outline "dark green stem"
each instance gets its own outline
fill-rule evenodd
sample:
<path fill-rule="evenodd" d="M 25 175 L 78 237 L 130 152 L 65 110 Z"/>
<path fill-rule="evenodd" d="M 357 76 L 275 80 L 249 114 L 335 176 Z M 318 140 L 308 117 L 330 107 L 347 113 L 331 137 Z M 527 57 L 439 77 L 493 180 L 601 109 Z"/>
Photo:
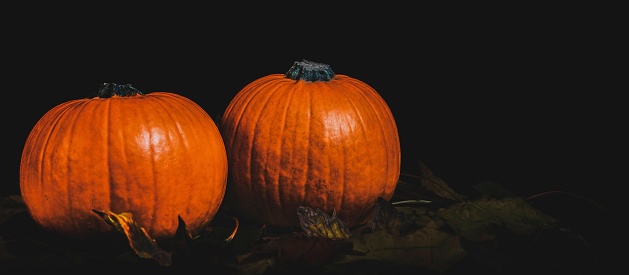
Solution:
<path fill-rule="evenodd" d="M 329 81 L 333 79 L 335 75 L 331 68 L 328 64 L 318 63 L 304 60 L 302 61 L 296 61 L 293 65 L 285 75 L 286 77 L 297 81 L 301 80 L 309 82 L 322 81 Z"/>
<path fill-rule="evenodd" d="M 104 83 L 99 85 L 100 87 L 96 95 L 101 98 L 109 98 L 113 96 L 118 96 L 125 97 L 129 96 L 142 95 L 142 92 L 131 86 L 131 84 L 123 84 L 121 85 L 113 83 Z"/>

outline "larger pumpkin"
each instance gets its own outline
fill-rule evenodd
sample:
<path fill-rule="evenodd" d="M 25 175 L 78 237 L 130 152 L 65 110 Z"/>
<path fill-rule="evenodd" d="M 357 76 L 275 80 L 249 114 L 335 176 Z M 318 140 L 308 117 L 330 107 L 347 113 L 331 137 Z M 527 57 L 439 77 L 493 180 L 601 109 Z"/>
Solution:
<path fill-rule="evenodd" d="M 155 92 L 143 94 L 129 85 L 105 84 L 96 97 L 69 101 L 52 108 L 37 122 L 27 138 L 21 159 L 20 176 L 21 194 L 33 219 L 44 228 L 72 237 L 84 239 L 109 233 L 113 228 L 92 210 L 132 213 L 137 224 L 146 229 L 150 236 L 160 241 L 174 236 L 178 223 L 178 215 L 184 220 L 188 229 L 193 233 L 201 229 L 215 216 L 224 197 L 227 178 L 227 159 L 223 140 L 215 123 L 203 109 L 188 98 L 169 92 Z"/>
<path fill-rule="evenodd" d="M 230 178 L 227 191 L 229 197 L 233 197 L 237 211 L 255 221 L 274 226 L 287 227 L 300 225 L 297 210 L 299 206 L 318 208 L 330 214 L 335 211 L 338 217 L 351 227 L 367 223 L 373 216 L 378 197 L 389 201 L 396 187 L 400 172 L 401 152 L 397 128 L 393 115 L 383 98 L 369 85 L 352 77 L 334 73 L 329 65 L 304 60 L 293 64 L 287 73 L 266 75 L 248 84 L 232 99 L 221 119 L 220 127 L 226 146 L 230 168 Z"/>

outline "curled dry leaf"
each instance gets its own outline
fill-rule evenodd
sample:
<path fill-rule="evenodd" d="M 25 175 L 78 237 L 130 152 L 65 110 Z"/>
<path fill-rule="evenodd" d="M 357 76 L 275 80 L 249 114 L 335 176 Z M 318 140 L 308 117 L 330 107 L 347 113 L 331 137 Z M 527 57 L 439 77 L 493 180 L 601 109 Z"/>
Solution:
<path fill-rule="evenodd" d="M 125 213 L 117 214 L 110 211 L 106 211 L 91 210 L 94 212 L 119 231 L 124 233 L 129 241 L 131 247 L 139 257 L 144 258 L 153 259 L 163 266 L 170 266 L 172 262 L 171 253 L 163 250 L 158 246 L 155 240 L 151 238 L 144 228 L 139 226 L 133 219 L 133 215 L 130 213 Z"/>
<path fill-rule="evenodd" d="M 351 234 L 349 229 L 344 222 L 338 219 L 334 210 L 331 217 L 320 209 L 313 210 L 312 208 L 300 206 L 297 211 L 299 218 L 301 227 L 307 236 L 314 237 L 321 237 L 335 240 L 344 239 L 351 237 Z"/>
<path fill-rule="evenodd" d="M 371 223 L 371 231 L 383 230 L 387 230 L 394 235 L 399 235 L 402 230 L 406 227 L 408 223 L 406 218 L 403 214 L 396 210 L 396 207 L 391 203 L 387 201 L 382 198 L 379 198 L 376 205 L 376 210 L 374 216 Z"/>

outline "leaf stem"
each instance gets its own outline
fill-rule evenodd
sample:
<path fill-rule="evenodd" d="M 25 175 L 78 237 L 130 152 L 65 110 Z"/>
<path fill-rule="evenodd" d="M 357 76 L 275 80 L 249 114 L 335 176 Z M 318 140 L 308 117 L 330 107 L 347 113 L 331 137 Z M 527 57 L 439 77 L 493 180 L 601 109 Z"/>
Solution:
<path fill-rule="evenodd" d="M 432 204 L 432 201 L 426 200 L 404 200 L 402 201 L 398 201 L 390 203 L 394 205 L 411 204 Z"/>

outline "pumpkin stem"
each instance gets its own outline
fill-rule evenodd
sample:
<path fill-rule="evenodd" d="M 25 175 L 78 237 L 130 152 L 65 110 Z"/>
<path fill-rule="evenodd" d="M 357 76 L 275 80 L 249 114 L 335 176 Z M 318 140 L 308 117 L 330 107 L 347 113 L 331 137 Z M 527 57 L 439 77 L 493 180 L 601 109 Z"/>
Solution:
<path fill-rule="evenodd" d="M 303 80 L 308 82 L 323 81 L 329 81 L 335 77 L 335 73 L 334 73 L 331 68 L 328 64 L 318 63 L 305 60 L 301 61 L 296 61 L 293 65 L 285 75 L 286 77 L 296 81 Z"/>
<path fill-rule="evenodd" d="M 101 98 L 109 98 L 115 96 L 127 97 L 128 96 L 142 95 L 142 92 L 131 86 L 131 84 L 123 84 L 121 85 L 113 83 L 104 83 L 99 85 L 100 87 L 96 95 Z"/>

